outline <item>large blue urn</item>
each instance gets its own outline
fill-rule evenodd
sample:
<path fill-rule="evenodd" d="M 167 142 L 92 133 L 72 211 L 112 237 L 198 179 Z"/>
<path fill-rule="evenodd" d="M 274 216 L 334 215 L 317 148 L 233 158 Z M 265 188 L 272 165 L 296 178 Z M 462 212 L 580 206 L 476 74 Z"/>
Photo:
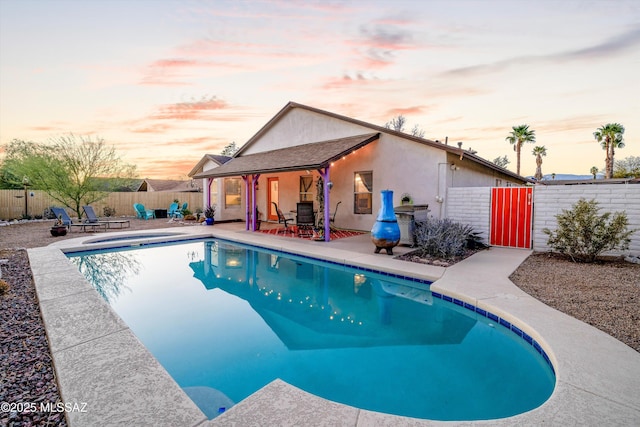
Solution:
<path fill-rule="evenodd" d="M 393 190 L 381 190 L 381 206 L 375 223 L 371 231 L 372 240 L 376 248 L 374 253 L 379 253 L 381 249 L 385 249 L 388 255 L 392 255 L 392 248 L 398 244 L 400 239 L 400 230 L 393 207 Z"/>

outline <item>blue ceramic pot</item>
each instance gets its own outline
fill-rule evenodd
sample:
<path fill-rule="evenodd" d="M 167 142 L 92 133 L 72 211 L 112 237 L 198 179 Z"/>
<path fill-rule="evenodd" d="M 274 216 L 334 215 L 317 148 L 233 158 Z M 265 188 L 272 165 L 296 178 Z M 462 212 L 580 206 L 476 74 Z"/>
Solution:
<path fill-rule="evenodd" d="M 214 218 L 205 218 L 205 221 L 207 225 L 213 225 L 214 223 Z"/>
<path fill-rule="evenodd" d="M 376 248 L 374 253 L 379 253 L 381 249 L 385 249 L 388 255 L 392 255 L 392 248 L 398 244 L 400 239 L 400 230 L 393 207 L 393 190 L 381 190 L 381 200 L 382 204 L 375 223 L 371 231 L 372 240 Z"/>

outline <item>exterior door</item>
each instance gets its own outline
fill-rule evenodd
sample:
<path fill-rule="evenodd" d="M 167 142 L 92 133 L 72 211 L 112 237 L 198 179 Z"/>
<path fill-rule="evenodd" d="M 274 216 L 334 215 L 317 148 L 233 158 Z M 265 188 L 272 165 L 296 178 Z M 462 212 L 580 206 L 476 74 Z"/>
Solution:
<path fill-rule="evenodd" d="M 279 204 L 279 180 L 276 176 L 276 178 L 268 178 L 268 196 L 267 194 L 268 202 L 268 206 L 267 213 L 268 211 L 267 220 L 278 221 L 278 216 L 273 203 Z"/>
<path fill-rule="evenodd" d="M 496 188 L 492 188 L 491 199 L 491 216 L 490 245 L 530 249 L 532 245 L 532 219 L 533 209 L 532 196 L 533 188 L 529 187 L 500 187 Z"/>

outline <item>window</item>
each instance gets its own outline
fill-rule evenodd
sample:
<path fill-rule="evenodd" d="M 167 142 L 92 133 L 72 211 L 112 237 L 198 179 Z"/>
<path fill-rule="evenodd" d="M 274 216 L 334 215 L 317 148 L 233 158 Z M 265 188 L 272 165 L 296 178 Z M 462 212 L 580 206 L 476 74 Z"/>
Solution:
<path fill-rule="evenodd" d="M 373 175 L 372 171 L 365 171 L 363 172 L 355 172 L 354 177 L 354 214 L 372 214 L 372 189 Z"/>
<path fill-rule="evenodd" d="M 241 178 L 225 178 L 224 182 L 225 200 L 225 207 L 232 207 L 237 206 L 238 208 L 241 204 Z"/>
<path fill-rule="evenodd" d="M 313 176 L 309 175 L 300 176 L 300 185 L 299 189 L 300 195 L 300 202 L 313 201 L 312 185 L 313 183 Z"/>

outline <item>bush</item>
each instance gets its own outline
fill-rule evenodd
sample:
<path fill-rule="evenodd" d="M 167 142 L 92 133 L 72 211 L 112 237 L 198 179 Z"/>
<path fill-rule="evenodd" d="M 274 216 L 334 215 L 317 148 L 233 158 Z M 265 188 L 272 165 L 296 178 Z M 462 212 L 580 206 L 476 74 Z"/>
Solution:
<path fill-rule="evenodd" d="M 455 222 L 449 219 L 436 219 L 431 217 L 424 221 L 416 222 L 414 236 L 416 243 L 426 254 L 447 259 L 451 259 L 455 257 L 464 255 L 467 249 L 472 248 L 484 247 L 478 234 L 474 232 L 472 226 Z"/>
<path fill-rule="evenodd" d="M 116 209 L 108 206 L 105 206 L 103 209 L 103 213 L 105 217 L 114 217 L 116 214 Z"/>
<path fill-rule="evenodd" d="M 549 236 L 547 244 L 555 251 L 570 256 L 574 262 L 594 262 L 602 252 L 615 249 L 624 250 L 629 249 L 630 237 L 634 230 L 627 231 L 628 220 L 625 212 L 614 212 L 612 219 L 609 212 L 599 215 L 598 203 L 594 200 L 587 201 L 581 198 L 570 210 L 564 210 L 556 216 L 558 226 L 556 230 L 552 231 L 546 228 L 542 231 Z"/>

